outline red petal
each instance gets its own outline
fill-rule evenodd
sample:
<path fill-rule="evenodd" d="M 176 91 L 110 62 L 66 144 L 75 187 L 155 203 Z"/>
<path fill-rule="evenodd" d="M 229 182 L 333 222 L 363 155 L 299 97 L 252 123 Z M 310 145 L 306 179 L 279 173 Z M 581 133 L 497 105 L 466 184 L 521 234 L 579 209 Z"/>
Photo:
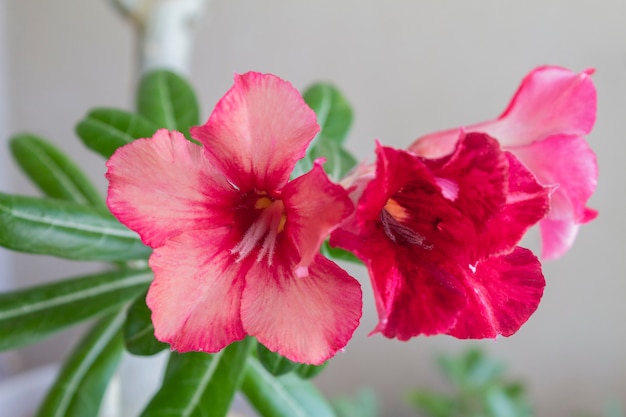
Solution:
<path fill-rule="evenodd" d="M 249 259 L 237 264 L 229 250 L 233 245 L 227 228 L 184 233 L 167 241 L 162 247 L 156 249 L 150 259 L 150 265 L 154 272 L 155 278 L 148 292 L 147 303 L 151 310 L 157 339 L 170 344 L 172 349 L 182 352 L 191 351 L 217 352 L 234 341 L 242 339 L 245 335 L 240 316 L 240 303 L 246 272 L 250 267 Z"/>
<path fill-rule="evenodd" d="M 334 355 L 339 350 L 345 347 L 359 323 L 361 315 L 361 291 L 359 283 L 334 263 L 319 255 L 309 267 L 309 274 L 305 277 L 297 277 L 293 271 L 292 264 L 278 265 L 268 268 L 261 264 L 256 264 L 246 277 L 246 286 L 242 300 L 241 314 L 245 329 L 249 334 L 254 336 L 269 349 L 297 362 L 319 365 Z"/>
<path fill-rule="evenodd" d="M 447 333 L 458 338 L 494 338 L 499 335 L 509 336 L 515 333 L 528 319 L 537 308 L 543 293 L 545 282 L 541 270 L 541 265 L 537 258 L 529 250 L 518 247 L 509 255 L 489 259 L 477 265 L 474 273 L 467 269 L 465 276 L 465 281 L 467 288 L 467 305 L 459 315 L 456 325 Z"/>
<path fill-rule="evenodd" d="M 451 204 L 473 221 L 478 230 L 483 228 L 486 221 L 498 213 L 506 200 L 506 188 L 508 173 L 508 162 L 505 154 L 501 151 L 497 141 L 482 133 L 469 133 L 462 136 L 457 145 L 455 150 L 450 156 L 437 160 L 425 160 L 426 164 L 431 167 L 436 178 L 443 178 L 455 184 L 458 191 L 455 198 Z"/>
<path fill-rule="evenodd" d="M 269 192 L 279 189 L 287 182 L 296 162 L 304 156 L 307 146 L 319 130 L 315 114 L 306 104 L 297 90 L 289 83 L 273 75 L 250 72 L 235 77 L 235 84 L 218 103 L 205 125 L 191 129 L 192 136 L 202 142 L 212 163 L 220 169 L 228 179 L 243 191 L 256 190 Z"/>
<path fill-rule="evenodd" d="M 551 188 L 540 185 L 534 175 L 522 165 L 520 161 L 507 151 L 506 155 L 509 162 L 509 176 L 507 198 L 506 202 L 501 211 L 496 217 L 490 219 L 484 233 L 479 237 L 480 241 L 476 246 L 481 250 L 476 259 L 484 259 L 489 256 L 507 253 L 514 249 L 527 231 L 531 227 L 547 215 L 549 208 Z"/>
<path fill-rule="evenodd" d="M 235 190 L 212 168 L 203 155 L 202 148 L 188 141 L 178 132 L 170 132 L 164 129 L 157 132 L 152 138 L 140 139 L 118 149 L 107 163 L 108 171 L 106 175 L 109 182 L 107 202 L 110 210 L 122 223 L 139 233 L 144 243 L 152 247 L 159 247 L 168 239 L 187 230 L 210 228 L 216 223 L 221 224 L 229 223 L 233 217 L 229 208 L 236 197 Z"/>

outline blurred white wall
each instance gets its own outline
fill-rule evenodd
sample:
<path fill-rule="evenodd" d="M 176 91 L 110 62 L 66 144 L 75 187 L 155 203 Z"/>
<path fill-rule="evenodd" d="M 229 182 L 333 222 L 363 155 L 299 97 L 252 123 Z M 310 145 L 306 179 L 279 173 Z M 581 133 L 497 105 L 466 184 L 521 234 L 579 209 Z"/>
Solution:
<path fill-rule="evenodd" d="M 599 187 L 590 205 L 600 210 L 600 218 L 582 229 L 576 245 L 564 258 L 544 265 L 548 283 L 540 309 L 515 337 L 477 343 L 508 363 L 512 375 L 526 379 L 539 416 L 564 417 L 585 409 L 599 413 L 607 399 L 626 400 L 626 195 L 624 191 L 626 177 L 624 123 L 626 116 L 626 3 L 621 0 L 586 1 L 580 0 L 475 1 L 275 0 L 214 0 L 198 34 L 192 73 L 206 119 L 216 101 L 231 85 L 233 73 L 253 70 L 276 73 L 301 88 L 317 80 L 331 80 L 342 89 L 355 108 L 356 119 L 348 145 L 360 158 L 371 154 L 374 138 L 401 148 L 417 137 L 430 131 L 493 118 L 501 112 L 523 76 L 536 65 L 558 64 L 578 71 L 588 67 L 598 68 L 594 77 L 599 93 L 598 122 L 589 140 L 598 155 L 600 167 Z M 29 130 L 50 138 L 80 162 L 104 191 L 103 161 L 83 148 L 73 134 L 73 126 L 91 106 L 132 107 L 134 79 L 133 32 L 105 0 L 58 0 L 54 2 L 34 0 L 7 1 L 9 98 L 12 132 Z M 417 338 L 405 343 L 367 335 L 377 322 L 365 269 L 351 269 L 364 285 L 366 307 L 361 326 L 346 351 L 338 356 L 318 380 L 328 394 L 347 394 L 366 384 L 378 391 L 385 406 L 384 416 L 411 416 L 403 401 L 410 386 L 443 387 L 432 360 L 437 353 L 461 351 L 473 343 L 445 337 Z M 94 270 L 97 266 L 19 255 L 15 257 L 18 285 L 26 285 Z M 25 351 L 28 365 L 58 359 L 68 342 L 58 337 L 49 342 L 54 348 L 33 347 Z M 21 193 L 35 192 L 11 163 L 8 167 L 13 191 Z M 537 250 L 536 235 L 527 241 Z"/>

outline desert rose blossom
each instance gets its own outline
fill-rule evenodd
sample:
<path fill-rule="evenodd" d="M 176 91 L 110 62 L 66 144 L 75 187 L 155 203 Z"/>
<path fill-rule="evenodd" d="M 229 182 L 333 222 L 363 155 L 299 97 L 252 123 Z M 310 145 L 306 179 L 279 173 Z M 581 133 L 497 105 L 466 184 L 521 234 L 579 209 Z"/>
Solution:
<path fill-rule="evenodd" d="M 504 149 L 511 151 L 522 163 L 535 174 L 541 184 L 554 186 L 548 216 L 540 222 L 542 241 L 542 258 L 553 259 L 562 255 L 572 246 L 581 224 L 589 222 L 597 216 L 597 212 L 585 206 L 596 188 L 598 173 L 596 157 L 584 138 L 590 133 L 595 121 L 597 104 L 596 89 L 590 77 L 594 70 L 586 70 L 578 74 L 557 66 L 545 66 L 536 69 L 527 75 L 505 111 L 495 120 L 462 127 L 466 132 L 484 132 L 497 139 Z M 410 150 L 422 156 L 439 157 L 452 151 L 459 136 L 459 129 L 452 129 L 427 135 L 418 139 L 411 145 Z"/>
<path fill-rule="evenodd" d="M 544 281 L 539 261 L 531 252 L 515 246 L 526 230 L 543 217 L 548 209 L 549 189 L 538 184 L 533 175 L 510 154 L 502 151 L 495 140 L 484 134 L 470 132 L 458 141 L 453 152 L 443 158 L 428 160 L 406 151 L 378 145 L 375 175 L 362 168 L 365 184 L 355 181 L 353 196 L 358 200 L 355 214 L 331 234 L 331 244 L 354 252 L 367 266 L 372 283 L 380 322 L 372 333 L 380 332 L 387 337 L 405 340 L 418 335 L 448 334 L 461 338 L 489 338 L 514 334 L 536 309 L 543 293 Z"/>
<path fill-rule="evenodd" d="M 334 263 L 319 254 L 319 246 L 327 236 L 354 208 L 343 188 L 329 180 L 319 163 L 309 172 L 289 182 L 289 177 L 297 160 L 303 157 L 308 145 L 319 129 L 314 113 L 289 83 L 269 74 L 247 73 L 235 77 L 235 84 L 218 103 L 205 125 L 192 128 L 191 134 L 202 146 L 191 143 L 181 133 L 160 130 L 151 138 L 137 140 L 119 149 L 107 163 L 109 186 L 107 203 L 113 214 L 123 223 L 139 233 L 144 243 L 155 249 L 149 261 L 155 277 L 147 296 L 157 339 L 170 344 L 173 350 L 215 352 L 250 334 L 270 349 L 298 362 L 320 364 L 346 345 L 358 325 L 361 314 L 361 292 L 359 283 Z"/>

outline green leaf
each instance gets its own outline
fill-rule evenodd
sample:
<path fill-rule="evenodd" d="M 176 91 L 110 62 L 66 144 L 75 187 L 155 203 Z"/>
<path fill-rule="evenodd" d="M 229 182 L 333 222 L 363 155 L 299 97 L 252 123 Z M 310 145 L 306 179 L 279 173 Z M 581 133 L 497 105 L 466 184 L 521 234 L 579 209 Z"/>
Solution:
<path fill-rule="evenodd" d="M 136 299 L 128 310 L 123 332 L 126 349 L 131 353 L 144 356 L 153 355 L 167 348 L 167 344 L 157 340 L 154 335 L 154 329 L 151 317 L 151 312 L 146 303 L 146 295 L 145 293 Z"/>
<path fill-rule="evenodd" d="M 366 389 L 360 389 L 354 398 L 342 397 L 337 398 L 332 401 L 333 408 L 339 417 L 377 417 L 379 414 L 379 408 L 378 401 L 373 391 Z"/>
<path fill-rule="evenodd" d="M 345 140 L 351 125 L 353 116 L 350 105 L 337 88 L 330 84 L 320 83 L 314 85 L 305 91 L 303 96 L 308 105 L 315 111 L 321 129 L 310 145 L 306 157 L 296 166 L 298 175 L 308 171 L 314 160 L 318 158 L 326 158 L 324 169 L 331 178 L 336 181 L 345 176 L 357 161 L 343 146 Z"/>
<path fill-rule="evenodd" d="M 327 361 L 320 365 L 299 364 L 296 370 L 297 375 L 304 379 L 310 379 L 318 375 L 324 370 L 328 363 Z"/>
<path fill-rule="evenodd" d="M 308 88 L 303 94 L 303 97 L 306 102 L 316 113 L 318 122 L 321 128 L 319 141 L 324 141 L 328 140 L 333 141 L 340 145 L 344 142 L 352 123 L 353 113 L 350 105 L 337 88 L 331 84 L 325 83 L 317 83 Z"/>
<path fill-rule="evenodd" d="M 119 307 L 123 303 L 135 297 L 145 289 L 152 279 L 152 273 L 147 270 L 126 270 L 122 271 L 108 272 L 60 281 L 28 289 L 0 294 L 0 350 L 11 349 L 31 343 L 55 332 L 84 320 Z"/>
<path fill-rule="evenodd" d="M 417 410 L 431 417 L 449 417 L 455 415 L 455 410 L 457 410 L 456 402 L 447 395 L 430 391 L 420 390 L 410 394 L 409 403 Z"/>
<path fill-rule="evenodd" d="M 69 259 L 86 260 L 119 261 L 145 258 L 150 255 L 151 249 L 142 244 L 137 234 L 131 231 L 121 224 L 109 213 L 99 209 L 59 200 L 12 195 L 0 193 L 0 246 L 17 251 L 56 256 Z"/>
<path fill-rule="evenodd" d="M 288 359 L 277 353 L 271 351 L 261 343 L 257 343 L 257 356 L 259 361 L 265 368 L 270 373 L 275 376 L 281 375 L 289 372 L 295 369 L 299 364 Z"/>
<path fill-rule="evenodd" d="M 154 123 L 140 115 L 122 110 L 107 108 L 98 108 L 89 112 L 76 126 L 76 133 L 87 147 L 107 158 L 113 154 L 116 149 L 139 138 L 151 137 L 158 128 Z"/>
<path fill-rule="evenodd" d="M 264 417 L 336 417 L 332 408 L 310 381 L 299 378 L 295 373 L 291 373 L 277 377 L 270 374 L 256 358 L 249 357 L 247 371 L 242 386 L 242 391 L 252 406 Z"/>
<path fill-rule="evenodd" d="M 90 182 L 82 171 L 65 155 L 57 148 L 45 140 L 34 135 L 25 133 L 13 136 L 10 141 L 10 150 L 17 163 L 44 194 L 50 197 L 95 206 L 104 207 L 104 200 L 98 191 Z"/>
<path fill-rule="evenodd" d="M 172 353 L 167 367 L 162 386 L 152 399 L 140 417 L 222 417 L 226 416 L 235 393 L 239 387 L 246 369 L 246 359 L 254 343 L 254 339 L 248 337 L 242 341 L 233 343 L 217 354 L 211 354 L 196 352 L 182 354 Z"/>
<path fill-rule="evenodd" d="M 188 136 L 188 130 L 191 126 L 199 124 L 199 108 L 197 99 L 193 90 L 186 80 L 173 72 L 164 70 L 158 70 L 145 74 L 140 82 L 137 97 L 137 108 L 138 112 L 161 128 L 180 131 Z"/>
<path fill-rule="evenodd" d="M 117 312 L 98 323 L 81 342 L 70 356 L 62 368 L 55 382 L 49 391 L 38 411 L 36 417 L 75 417 L 96 416 L 108 383 L 118 364 L 123 350 L 123 345 L 120 331 L 124 318 L 123 312 Z"/>
<path fill-rule="evenodd" d="M 325 171 L 333 180 L 337 181 L 344 177 L 356 164 L 357 160 L 340 144 L 334 141 L 326 140 L 320 140 L 312 150 L 312 156 L 313 160 L 319 158 L 325 158 L 326 160 L 323 166 Z"/>
<path fill-rule="evenodd" d="M 350 252 L 342 249 L 333 247 L 329 245 L 328 241 L 325 241 L 321 247 L 321 252 L 326 256 L 333 259 L 338 260 L 348 261 L 353 263 L 362 264 L 362 261 Z"/>

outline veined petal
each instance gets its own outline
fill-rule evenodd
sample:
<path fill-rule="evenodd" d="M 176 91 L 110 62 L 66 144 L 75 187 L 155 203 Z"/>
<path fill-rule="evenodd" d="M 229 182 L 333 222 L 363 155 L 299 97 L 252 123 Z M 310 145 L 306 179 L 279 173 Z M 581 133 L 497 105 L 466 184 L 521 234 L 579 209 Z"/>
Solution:
<path fill-rule="evenodd" d="M 256 264 L 248 273 L 242 300 L 241 315 L 246 332 L 254 336 L 269 349 L 277 352 L 293 361 L 312 364 L 321 364 L 345 347 L 359 323 L 362 305 L 360 284 L 337 265 L 318 254 L 309 268 L 309 274 L 305 277 L 296 276 L 290 263 L 275 266 L 271 269 L 262 264 Z"/>
<path fill-rule="evenodd" d="M 594 70 L 589 69 L 577 74 L 564 68 L 553 66 L 545 66 L 536 69 L 527 75 L 507 108 L 496 121 L 471 126 L 468 130 L 485 132 L 499 139 L 504 147 L 521 146 L 555 135 L 584 135 L 590 132 L 595 122 L 597 102 L 596 89 L 590 77 Z"/>
<path fill-rule="evenodd" d="M 466 216 L 473 221 L 477 229 L 482 229 L 487 220 L 498 214 L 506 200 L 508 176 L 508 161 L 496 140 L 483 133 L 469 133 L 462 135 L 453 153 L 446 157 L 436 160 L 425 160 L 426 164 L 431 168 L 435 176 L 455 185 L 457 191 L 452 199 L 451 204 L 460 210 Z"/>
<path fill-rule="evenodd" d="M 324 172 L 320 163 L 316 162 L 312 170 L 308 173 L 288 183 L 283 190 L 281 197 L 285 203 L 287 220 L 285 231 L 290 237 L 294 245 L 298 248 L 301 258 L 298 266 L 305 268 L 312 263 L 321 245 L 326 238 L 353 209 L 353 205 L 344 188 L 331 182 Z"/>
<path fill-rule="evenodd" d="M 382 231 L 373 228 L 366 232 L 362 230 L 360 234 L 356 235 L 341 229 L 334 232 L 331 237 L 331 244 L 350 250 L 364 262 L 368 269 L 374 292 L 379 319 L 379 323 L 371 333 L 381 332 L 385 337 L 406 340 L 418 335 L 430 335 L 444 333 L 456 322 L 459 313 L 465 304 L 465 290 L 456 273 L 458 267 L 447 259 L 439 252 L 395 243 L 389 240 Z"/>
<path fill-rule="evenodd" d="M 467 286 L 467 304 L 459 315 L 455 325 L 448 333 L 454 337 L 466 339 L 487 338 L 494 338 L 500 335 L 509 336 L 515 333 L 528 319 L 537 308 L 543 293 L 545 281 L 541 271 L 541 265 L 537 258 L 529 250 L 518 247 L 511 253 L 504 256 L 491 258 L 474 266 L 475 272 L 467 268 L 465 274 L 465 282 Z"/>
<path fill-rule="evenodd" d="M 558 186 L 551 195 L 550 210 L 546 218 L 551 222 L 542 226 L 542 234 L 544 245 L 542 256 L 546 259 L 552 259 L 564 253 L 572 244 L 577 230 L 575 226 L 592 220 L 596 213 L 585 206 L 595 189 L 597 184 L 598 170 L 596 156 L 582 137 L 574 136 L 554 136 L 544 140 L 536 142 L 531 145 L 512 149 L 513 153 L 520 159 L 525 166 L 533 172 L 542 184 L 552 184 Z"/>
<path fill-rule="evenodd" d="M 306 104 L 298 91 L 289 83 L 273 75 L 250 72 L 242 75 L 236 75 L 234 85 L 218 103 L 205 125 L 190 129 L 192 136 L 204 144 L 205 151 L 213 164 L 219 168 L 230 181 L 242 190 L 246 191 L 254 189 L 264 191 L 280 189 L 287 182 L 296 162 L 304 156 L 308 145 L 319 130 L 315 114 Z"/>
<path fill-rule="evenodd" d="M 236 262 L 228 249 L 233 246 L 228 228 L 209 230 L 188 232 L 170 239 L 161 247 L 156 249 L 150 259 L 150 265 L 154 272 L 155 277 L 147 296 L 147 303 L 152 311 L 152 317 L 156 339 L 170 344 L 172 349 L 180 352 L 195 351 L 216 352 L 233 342 L 244 338 L 245 334 L 240 317 L 240 302 L 245 282 L 246 269 L 250 267 L 250 261 Z"/>
<path fill-rule="evenodd" d="M 491 256 L 504 254 L 512 251 L 527 231 L 531 227 L 541 220 L 547 215 L 550 205 L 550 195 L 554 188 L 541 185 L 533 174 L 510 152 L 505 152 L 506 156 L 509 162 L 508 189 L 506 201 L 501 210 L 496 216 L 490 219 L 483 233 L 479 237 L 479 243 L 475 246 L 479 251 L 474 258 L 478 260 Z"/>
<path fill-rule="evenodd" d="M 108 169 L 106 176 L 109 181 L 107 204 L 112 213 L 125 225 L 138 232 L 144 243 L 154 248 L 162 245 L 166 240 L 187 230 L 206 229 L 231 222 L 232 214 L 229 208 L 236 197 L 234 190 L 223 177 L 215 172 L 204 158 L 202 147 L 189 142 L 180 132 L 170 132 L 164 129 L 156 132 L 152 138 L 139 139 L 118 149 L 106 164 Z"/>
<path fill-rule="evenodd" d="M 466 132 L 484 132 L 497 139 L 504 148 L 526 145 L 556 135 L 584 136 L 590 132 L 595 122 L 597 102 L 597 93 L 590 76 L 594 70 L 586 70 L 577 74 L 564 68 L 553 66 L 544 66 L 536 69 L 527 75 L 505 111 L 497 119 L 464 127 Z M 421 156 L 433 158 L 443 156 L 452 152 L 459 135 L 459 128 L 426 135 L 416 140 L 408 149 Z"/>

